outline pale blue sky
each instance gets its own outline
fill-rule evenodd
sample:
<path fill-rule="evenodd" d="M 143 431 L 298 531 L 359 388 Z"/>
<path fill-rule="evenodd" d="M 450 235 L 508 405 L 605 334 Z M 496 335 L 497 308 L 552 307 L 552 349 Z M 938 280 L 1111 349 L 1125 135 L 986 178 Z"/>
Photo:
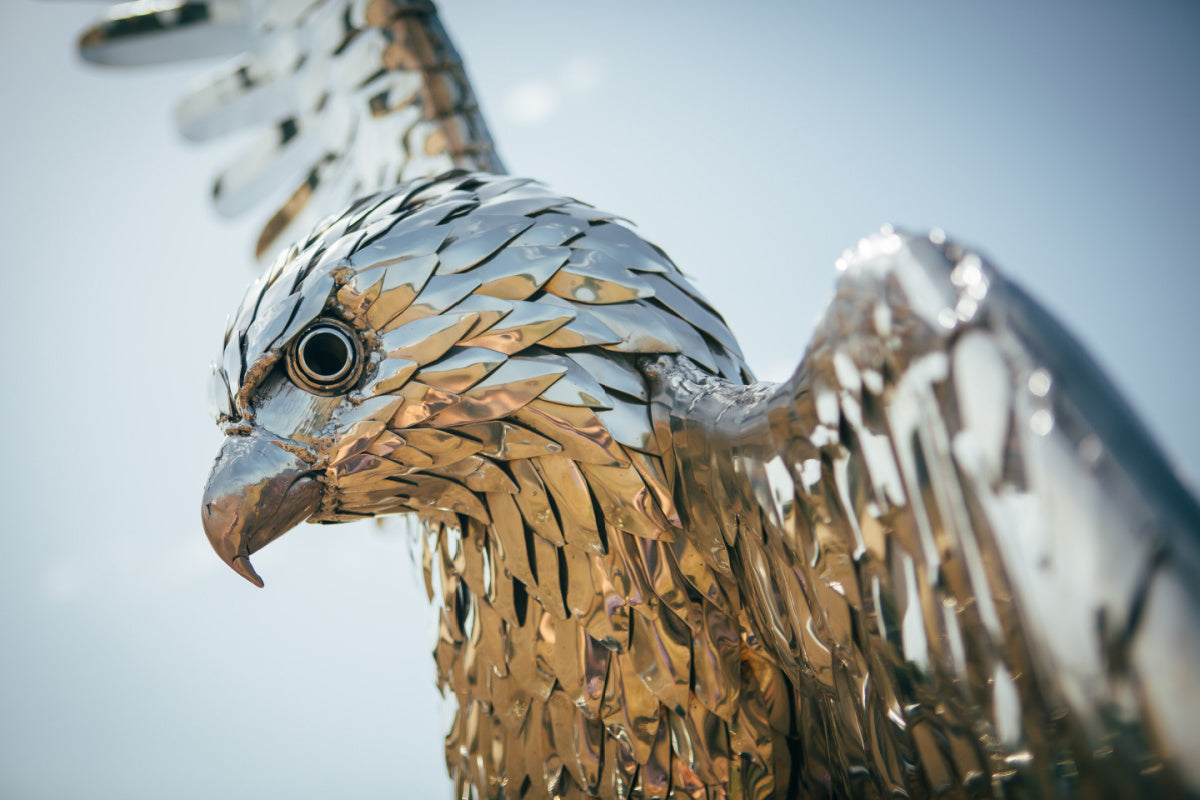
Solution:
<path fill-rule="evenodd" d="M 206 363 L 217 354 L 224 321 L 250 277 L 251 224 L 222 224 L 207 207 L 207 182 L 223 149 L 185 149 L 171 132 L 170 104 L 204 70 L 171 68 L 151 74 L 102 73 L 80 66 L 70 52 L 74 35 L 102 5 L 14 0 L 0 7 L 0 66 L 6 175 L 0 198 L 7 249 L 3 272 L 9 309 L 0 322 L 6 419 L 0 605 L 0 795 L 7 799 L 448 797 L 441 752 L 442 716 L 432 684 L 432 625 L 399 527 L 302 528 L 255 558 L 269 588 L 257 592 L 211 554 L 197 520 L 201 486 L 220 439 L 204 412 Z M 1196 238 L 1200 230 L 1200 7 L 1188 2 L 864 2 L 692 3 L 446 2 L 443 7 L 510 168 L 636 221 L 644 235 L 664 247 L 727 317 L 760 377 L 781 378 L 798 362 L 813 321 L 829 297 L 836 255 L 885 221 L 920 230 L 938 226 L 983 250 L 1067 322 L 1106 367 L 1193 482 L 1200 473 L 1200 427 L 1191 408 L 1199 394 Z"/>

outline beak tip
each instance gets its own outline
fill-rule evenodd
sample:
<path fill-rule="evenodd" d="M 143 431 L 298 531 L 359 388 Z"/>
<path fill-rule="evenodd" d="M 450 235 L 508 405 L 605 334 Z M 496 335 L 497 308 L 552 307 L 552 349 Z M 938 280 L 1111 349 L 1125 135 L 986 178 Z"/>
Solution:
<path fill-rule="evenodd" d="M 230 566 L 239 574 L 255 585 L 259 588 L 263 588 L 265 584 L 261 578 L 254 569 L 247 556 L 237 556 L 230 562 Z"/>
<path fill-rule="evenodd" d="M 227 436 L 215 461 L 204 491 L 201 510 L 202 524 L 206 535 L 220 559 L 245 579 L 261 588 L 265 585 L 247 557 L 319 510 L 321 499 L 321 484 L 313 475 L 312 465 L 265 433 L 255 432 L 248 435 Z"/>

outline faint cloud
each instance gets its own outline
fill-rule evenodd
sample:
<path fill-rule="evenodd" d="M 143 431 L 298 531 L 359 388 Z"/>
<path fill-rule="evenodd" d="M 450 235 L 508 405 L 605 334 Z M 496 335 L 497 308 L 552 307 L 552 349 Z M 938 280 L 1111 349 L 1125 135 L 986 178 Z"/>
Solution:
<path fill-rule="evenodd" d="M 519 83 L 508 92 L 503 103 L 503 113 L 513 124 L 531 127 L 545 123 L 557 114 L 565 98 L 586 93 L 593 90 L 603 82 L 605 72 L 602 61 L 592 56 L 579 53 L 560 66 L 551 78 L 542 78 Z"/>
<path fill-rule="evenodd" d="M 548 120 L 557 112 L 560 102 L 560 93 L 551 85 L 542 81 L 529 81 L 517 85 L 507 96 L 505 102 L 505 113 L 514 123 L 524 126 L 532 126 L 540 124 Z"/>
<path fill-rule="evenodd" d="M 42 595 L 51 605 L 66 605 L 78 597 L 82 588 L 82 580 L 77 568 L 68 564 L 55 564 L 46 570 L 42 576 Z"/>
<path fill-rule="evenodd" d="M 587 54 L 580 54 L 573 57 L 564 65 L 561 75 L 561 85 L 565 94 L 579 94 L 593 90 L 602 83 L 604 76 L 604 67 L 602 62 L 595 57 Z"/>

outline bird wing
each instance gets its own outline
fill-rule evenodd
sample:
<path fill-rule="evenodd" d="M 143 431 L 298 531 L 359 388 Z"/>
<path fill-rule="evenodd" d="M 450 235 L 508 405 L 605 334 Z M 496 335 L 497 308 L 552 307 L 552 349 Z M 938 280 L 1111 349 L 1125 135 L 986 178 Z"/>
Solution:
<path fill-rule="evenodd" d="M 654 424 L 675 454 L 675 504 L 710 568 L 734 576 L 759 638 L 792 682 L 805 792 L 851 796 L 1022 788 L 1037 795 L 1076 791 L 1087 796 L 1170 796 L 1200 787 L 1200 727 L 1194 679 L 1200 666 L 1200 511 L 1137 420 L 1083 349 L 1044 310 L 978 256 L 939 237 L 920 238 L 885 230 L 842 257 L 836 293 L 795 375 L 782 385 L 735 386 L 669 356 L 652 365 Z"/>
<path fill-rule="evenodd" d="M 84 58 L 99 65 L 140 66 L 216 56 L 234 56 L 213 78 L 184 95 L 175 112 L 180 130 L 191 141 L 205 141 L 246 129 L 260 129 L 241 155 L 218 174 L 212 190 L 219 213 L 232 217 L 259 205 L 276 204 L 256 243 L 256 256 L 269 255 L 357 197 L 394 186 L 403 180 L 435 174 L 456 167 L 499 173 L 503 171 L 460 58 L 429 0 L 207 0 L 199 2 L 142 2 L 112 5 L 106 18 L 83 33 L 79 48 Z"/>

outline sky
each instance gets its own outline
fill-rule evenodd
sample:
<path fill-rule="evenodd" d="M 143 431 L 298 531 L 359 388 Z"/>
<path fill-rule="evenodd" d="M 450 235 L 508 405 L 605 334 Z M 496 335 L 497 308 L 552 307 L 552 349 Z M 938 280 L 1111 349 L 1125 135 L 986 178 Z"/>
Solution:
<path fill-rule="evenodd" d="M 0 501 L 0 797 L 17 800 L 195 798 L 449 797 L 440 741 L 448 718 L 433 685 L 433 626 L 402 524 L 302 527 L 255 557 L 268 588 L 258 591 L 218 562 L 201 533 L 198 498 L 221 436 L 205 412 L 207 364 L 218 355 L 225 318 L 255 274 L 250 255 L 258 215 L 230 224 L 208 207 L 208 180 L 236 148 L 183 146 L 171 126 L 172 101 L 212 65 L 133 72 L 90 69 L 73 56 L 73 37 L 104 7 L 98 3 L 8 1 L 0 7 L 3 275 L 8 308 L 0 319 L 4 458 Z M 642 235 L 664 247 L 729 320 L 759 378 L 788 376 L 832 290 L 836 256 L 885 222 L 920 232 L 935 227 L 980 249 L 1063 320 L 1107 370 L 1193 487 L 1200 483 L 1200 425 L 1196 416 L 1200 212 L 1200 7 L 1188 2 L 966 1 L 690 3 L 444 2 L 442 6 L 509 169 L 637 222 Z"/>

